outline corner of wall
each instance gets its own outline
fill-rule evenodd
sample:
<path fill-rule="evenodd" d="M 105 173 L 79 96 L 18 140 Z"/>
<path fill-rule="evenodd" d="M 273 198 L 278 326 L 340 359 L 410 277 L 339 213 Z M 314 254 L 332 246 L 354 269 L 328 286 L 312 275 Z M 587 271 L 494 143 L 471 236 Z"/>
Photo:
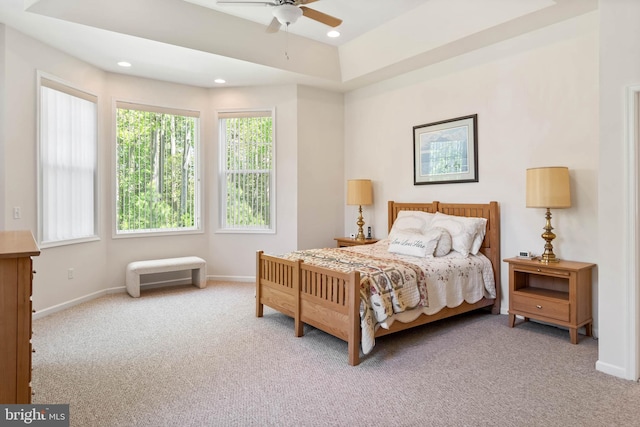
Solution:
<path fill-rule="evenodd" d="M 596 370 L 613 376 L 625 379 L 636 380 L 628 376 L 627 370 L 623 367 L 618 366 L 614 365 L 598 360 L 595 366 Z"/>

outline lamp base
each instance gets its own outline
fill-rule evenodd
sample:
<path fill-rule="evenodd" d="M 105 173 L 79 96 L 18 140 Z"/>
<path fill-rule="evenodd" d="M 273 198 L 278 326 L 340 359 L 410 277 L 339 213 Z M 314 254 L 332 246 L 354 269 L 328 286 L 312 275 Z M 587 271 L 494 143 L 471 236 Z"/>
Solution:
<path fill-rule="evenodd" d="M 553 228 L 551 225 L 551 215 L 550 210 L 548 207 L 545 215 L 546 221 L 544 229 L 546 231 L 540 236 L 545 240 L 545 244 L 544 251 L 540 258 L 540 262 L 546 264 L 559 262 L 560 261 L 553 252 L 552 240 L 556 238 L 556 235 L 552 232 Z"/>
<path fill-rule="evenodd" d="M 363 206 L 359 205 L 359 215 L 357 223 L 358 227 L 358 232 L 355 239 L 358 241 L 363 241 L 365 240 L 365 236 L 363 231 L 363 227 L 365 223 L 363 219 L 362 212 L 362 207 Z"/>
<path fill-rule="evenodd" d="M 544 254 L 540 257 L 539 262 L 541 263 L 548 264 L 553 263 L 557 263 L 561 260 L 558 258 L 556 258 L 554 254 L 550 254 L 554 256 L 545 256 L 545 254 Z"/>

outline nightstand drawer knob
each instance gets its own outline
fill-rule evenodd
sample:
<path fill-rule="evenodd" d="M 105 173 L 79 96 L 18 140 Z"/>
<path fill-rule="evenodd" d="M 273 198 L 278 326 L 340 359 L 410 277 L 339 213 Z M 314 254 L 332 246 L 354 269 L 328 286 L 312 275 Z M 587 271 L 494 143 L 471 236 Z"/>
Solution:
<path fill-rule="evenodd" d="M 538 267 L 537 272 L 541 272 L 541 268 L 540 270 Z"/>
<path fill-rule="evenodd" d="M 542 306 L 540 305 L 536 305 L 537 310 L 538 309 L 542 309 Z"/>

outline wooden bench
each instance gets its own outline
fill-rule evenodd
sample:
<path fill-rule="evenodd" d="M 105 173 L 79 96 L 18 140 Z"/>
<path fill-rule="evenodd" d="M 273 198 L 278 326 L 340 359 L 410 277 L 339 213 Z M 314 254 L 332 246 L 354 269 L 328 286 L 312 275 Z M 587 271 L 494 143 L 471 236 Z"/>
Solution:
<path fill-rule="evenodd" d="M 190 257 L 185 257 L 137 261 L 128 264 L 126 270 L 126 288 L 129 295 L 136 298 L 140 296 L 140 274 L 146 274 L 170 272 L 188 270 L 192 270 L 192 285 L 202 288 L 206 287 L 206 262 L 201 258 L 192 256 Z"/>

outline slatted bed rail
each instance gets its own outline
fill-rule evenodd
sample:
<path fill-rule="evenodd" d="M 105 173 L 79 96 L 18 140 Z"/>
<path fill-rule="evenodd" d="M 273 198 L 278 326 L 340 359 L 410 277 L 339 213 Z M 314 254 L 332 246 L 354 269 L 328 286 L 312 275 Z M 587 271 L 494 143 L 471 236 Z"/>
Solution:
<path fill-rule="evenodd" d="M 349 346 L 349 363 L 353 365 L 359 364 L 360 323 L 360 273 L 356 271 L 345 273 L 329 270 L 302 262 L 300 266 L 301 275 L 300 280 L 300 311 L 299 316 L 301 321 L 348 342 Z"/>
<path fill-rule="evenodd" d="M 266 305 L 275 309 L 295 319 L 297 324 L 295 324 L 296 336 L 302 336 L 301 332 L 303 327 L 299 322 L 299 289 L 300 267 L 301 261 L 293 261 L 266 255 L 262 251 L 258 251 L 256 263 L 256 317 L 263 317 L 263 306 Z"/>

